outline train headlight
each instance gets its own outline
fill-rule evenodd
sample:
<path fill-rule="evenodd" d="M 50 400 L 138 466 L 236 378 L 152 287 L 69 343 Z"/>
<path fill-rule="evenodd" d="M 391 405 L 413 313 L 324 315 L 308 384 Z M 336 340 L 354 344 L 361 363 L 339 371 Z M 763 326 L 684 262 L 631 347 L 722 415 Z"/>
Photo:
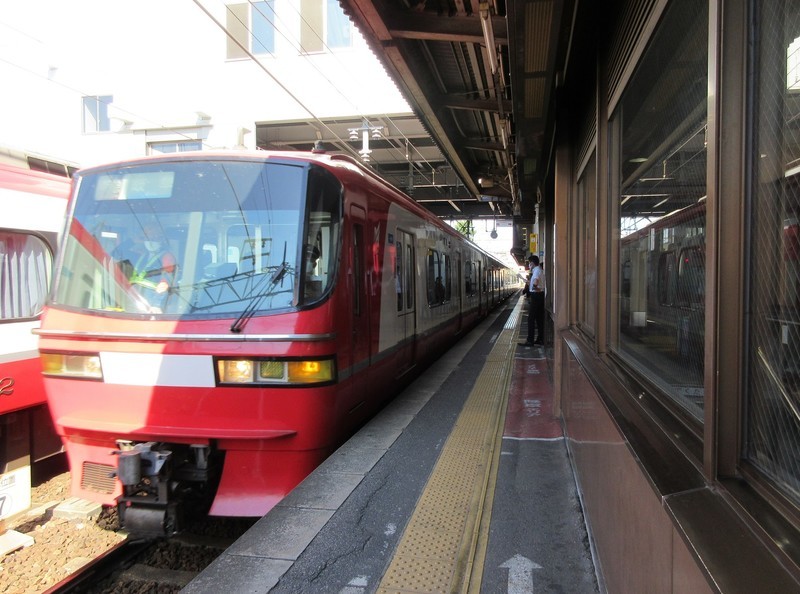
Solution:
<path fill-rule="evenodd" d="M 42 365 L 42 370 L 44 375 L 76 378 L 97 379 L 102 379 L 103 377 L 99 355 L 83 355 L 63 353 L 41 353 L 40 358 Z"/>
<path fill-rule="evenodd" d="M 249 360 L 222 360 L 218 362 L 220 379 L 224 383 L 250 383 L 254 381 L 253 372 L 253 361 Z"/>
<path fill-rule="evenodd" d="M 219 384 L 242 384 L 263 385 L 267 384 L 292 385 L 300 385 L 329 383 L 335 380 L 335 363 L 333 359 L 286 360 L 263 359 L 217 359 L 217 366 Z"/>

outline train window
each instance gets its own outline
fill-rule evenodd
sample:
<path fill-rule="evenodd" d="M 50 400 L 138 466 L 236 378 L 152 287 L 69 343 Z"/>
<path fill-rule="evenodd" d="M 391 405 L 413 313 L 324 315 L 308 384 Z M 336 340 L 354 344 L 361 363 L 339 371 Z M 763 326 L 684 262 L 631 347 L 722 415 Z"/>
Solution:
<path fill-rule="evenodd" d="M 703 250 L 697 247 L 682 250 L 680 255 L 679 268 L 677 278 L 677 297 L 679 305 L 683 307 L 703 307 L 705 300 L 705 255 Z"/>
<path fill-rule="evenodd" d="M 53 303 L 61 306 L 99 310 L 111 315 L 179 315 L 184 317 L 237 316 L 243 312 L 281 310 L 309 302 L 327 293 L 340 252 L 341 185 L 332 175 L 319 168 L 251 161 L 202 160 L 160 161 L 86 170 L 80 177 L 70 232 L 63 240 L 62 262 L 54 282 Z M 317 260 L 306 262 L 309 252 L 316 252 Z"/>
<path fill-rule="evenodd" d="M 664 306 L 670 307 L 675 305 L 675 299 L 677 284 L 677 271 L 675 263 L 675 256 L 674 252 L 670 251 L 665 253 L 658 255 L 657 264 L 656 288 L 655 295 L 657 298 L 653 304 L 654 307 Z"/>
<path fill-rule="evenodd" d="M 429 249 L 427 253 L 426 262 L 426 286 L 428 306 L 436 304 L 435 289 L 435 282 L 438 275 L 438 254 L 433 250 Z"/>
<path fill-rule="evenodd" d="M 442 258 L 440 252 L 429 248 L 426 259 L 427 267 L 426 281 L 428 304 L 430 306 L 436 306 L 442 304 L 445 300 L 445 286 L 443 276 L 446 273 L 442 264 Z"/>
<path fill-rule="evenodd" d="M 395 287 L 397 294 L 397 310 L 399 314 L 407 313 L 413 310 L 414 304 L 414 291 L 413 272 L 414 264 L 412 236 L 404 231 L 398 229 L 395 238 L 396 254 L 395 283 Z"/>
<path fill-rule="evenodd" d="M 472 268 L 473 264 L 471 262 L 467 261 L 464 266 L 465 292 L 466 296 L 469 296 L 473 294 L 472 282 Z"/>
<path fill-rule="evenodd" d="M 403 288 L 404 284 L 403 267 L 403 245 L 398 238 L 396 245 L 395 283 L 395 287 L 397 296 L 397 311 L 400 312 L 403 310 Z"/>
<path fill-rule="evenodd" d="M 44 306 L 52 271 L 52 255 L 46 243 L 39 237 L 30 234 L 2 231 L 0 235 L 0 320 L 9 320 L 33 318 L 39 314 Z"/>
<path fill-rule="evenodd" d="M 661 389 L 667 403 L 676 405 L 699 422 L 703 422 L 704 390 L 703 375 L 705 319 L 703 300 L 697 297 L 703 288 L 698 278 L 704 276 L 707 160 L 708 50 L 708 3 L 691 0 L 671 1 L 619 100 L 612 115 L 612 153 L 616 165 L 612 180 L 618 199 L 615 207 L 619 258 L 617 262 L 618 292 L 615 296 L 619 322 L 613 333 L 614 351 Z M 682 280 L 686 295 L 695 291 L 692 303 L 679 299 Z M 678 260 L 683 253 L 690 259 L 683 267 Z"/>
<path fill-rule="evenodd" d="M 750 94 L 755 104 L 753 127 L 754 143 L 749 170 L 756 176 L 750 188 L 750 227 L 746 254 L 750 261 L 747 327 L 744 333 L 748 340 L 743 351 L 747 357 L 744 457 L 753 468 L 795 502 L 800 502 L 800 318 L 800 259 L 796 250 L 800 212 L 800 145 L 797 141 L 797 122 L 800 117 L 800 6 L 796 3 L 776 3 L 763 0 L 757 2 L 758 25 L 755 64 L 759 76 L 748 80 L 758 85 Z"/>
<path fill-rule="evenodd" d="M 478 293 L 479 277 L 477 269 L 477 262 L 472 262 L 468 263 L 468 272 L 470 279 L 468 295 L 473 296 Z"/>
<path fill-rule="evenodd" d="M 444 265 L 442 270 L 442 274 L 444 287 L 443 301 L 450 301 L 452 298 L 452 285 L 451 262 L 450 256 L 445 254 L 443 257 L 444 259 Z"/>
<path fill-rule="evenodd" d="M 407 256 L 405 260 L 406 264 L 406 281 L 404 286 L 406 297 L 406 309 L 410 311 L 414 308 L 414 257 L 414 248 L 409 235 L 409 240 L 406 247 Z"/>

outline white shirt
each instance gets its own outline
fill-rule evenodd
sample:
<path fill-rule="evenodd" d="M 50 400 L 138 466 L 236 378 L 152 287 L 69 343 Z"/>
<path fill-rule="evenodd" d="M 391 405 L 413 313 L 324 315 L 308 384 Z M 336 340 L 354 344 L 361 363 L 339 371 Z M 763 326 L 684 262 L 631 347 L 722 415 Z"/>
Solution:
<path fill-rule="evenodd" d="M 544 292 L 544 285 L 545 281 L 543 269 L 538 265 L 533 267 L 529 288 L 530 292 Z"/>

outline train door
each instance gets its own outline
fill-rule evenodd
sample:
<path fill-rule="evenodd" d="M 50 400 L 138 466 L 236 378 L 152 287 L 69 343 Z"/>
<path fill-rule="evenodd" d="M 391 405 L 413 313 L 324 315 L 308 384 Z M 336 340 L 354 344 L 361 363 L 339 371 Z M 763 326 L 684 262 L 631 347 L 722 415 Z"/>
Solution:
<path fill-rule="evenodd" d="M 396 342 L 399 346 L 398 353 L 397 376 L 401 375 L 411 368 L 415 359 L 415 345 L 416 326 L 415 303 L 415 249 L 412 235 L 398 228 L 395 240 L 397 257 L 395 274 L 397 293 L 397 331 Z"/>
<path fill-rule="evenodd" d="M 483 265 L 482 261 L 477 261 L 477 273 L 476 277 L 478 300 L 479 305 L 478 306 L 480 316 L 486 315 L 488 308 L 486 303 L 485 280 L 483 276 Z"/>
<path fill-rule="evenodd" d="M 462 329 L 463 303 L 462 293 L 464 289 L 461 252 L 457 251 L 455 255 L 455 265 L 454 269 L 456 273 L 453 280 L 455 283 L 455 301 L 456 313 L 456 333 L 460 333 Z"/>
<path fill-rule="evenodd" d="M 370 322 L 369 279 L 368 268 L 370 260 L 367 256 L 367 247 L 364 239 L 369 236 L 366 232 L 366 211 L 361 206 L 352 205 L 350 212 L 351 227 L 350 264 L 350 285 L 352 289 L 352 301 L 351 346 L 352 362 L 354 369 L 368 368 L 370 355 Z"/>

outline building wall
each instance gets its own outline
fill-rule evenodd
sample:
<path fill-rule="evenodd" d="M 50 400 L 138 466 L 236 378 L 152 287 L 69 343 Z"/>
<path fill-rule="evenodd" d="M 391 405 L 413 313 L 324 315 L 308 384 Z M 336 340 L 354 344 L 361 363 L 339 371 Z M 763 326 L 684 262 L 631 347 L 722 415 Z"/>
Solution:
<path fill-rule="evenodd" d="M 277 36 L 273 55 L 227 59 L 225 33 L 215 21 L 226 27 L 226 6 L 220 2 L 181 3 L 152 0 L 130 3 L 89 0 L 75 3 L 49 0 L 33 3 L 20 1 L 4 3 L 0 29 L 0 73 L 5 91 L 0 110 L 0 144 L 78 163 L 82 166 L 145 154 L 147 141 L 201 140 L 204 148 L 233 148 L 242 141 L 246 148 L 255 148 L 255 123 L 343 115 L 407 113 L 410 109 L 357 31 L 351 47 L 305 54 L 298 51 L 300 32 L 299 0 L 276 0 L 277 27 L 284 31 Z M 82 132 L 82 97 L 91 95 L 114 96 L 108 109 L 111 131 L 92 134 Z"/>
<path fill-rule="evenodd" d="M 800 10 L 795 4 L 753 0 L 627 0 L 606 8 L 583 2 L 577 9 L 567 74 L 558 98 L 559 114 L 550 196 L 545 196 L 542 213 L 553 294 L 554 364 L 557 395 L 598 564 L 608 592 L 800 592 L 800 418 L 796 413 L 800 343 L 796 334 L 798 282 L 795 233 L 800 203 L 797 163 L 800 145 L 794 129 L 798 111 L 796 66 L 800 36 Z"/>

